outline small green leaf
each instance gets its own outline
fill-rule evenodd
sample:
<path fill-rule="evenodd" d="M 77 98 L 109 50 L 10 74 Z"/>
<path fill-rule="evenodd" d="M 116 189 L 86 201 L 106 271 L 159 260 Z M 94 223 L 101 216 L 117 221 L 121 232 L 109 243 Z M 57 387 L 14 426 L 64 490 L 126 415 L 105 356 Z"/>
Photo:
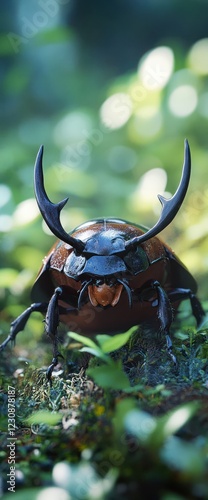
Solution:
<path fill-rule="evenodd" d="M 156 445 L 156 446 L 160 445 L 170 436 L 176 433 L 179 429 L 185 425 L 188 420 L 193 417 L 199 407 L 199 403 L 193 401 L 186 404 L 180 406 L 169 412 L 165 415 L 160 418 L 158 418 L 156 427 L 150 437 L 151 445 Z"/>
<path fill-rule="evenodd" d="M 80 335 L 80 334 L 73 332 L 68 332 L 68 335 L 73 339 L 87 346 L 92 348 L 97 349 L 97 347 L 98 347 L 96 343 L 88 337 Z"/>
<path fill-rule="evenodd" d="M 96 348 L 86 347 L 81 348 L 80 351 L 81 352 L 87 352 L 101 359 L 107 363 L 111 362 L 110 358 L 107 357 L 101 350 L 98 346 Z"/>
<path fill-rule="evenodd" d="M 34 424 L 46 424 L 51 426 L 55 425 L 62 419 L 62 415 L 59 413 L 51 412 L 43 410 L 40 410 L 34 413 L 25 420 L 27 424 L 31 425 Z"/>
<path fill-rule="evenodd" d="M 161 420 L 163 424 L 163 432 L 165 436 L 168 436 L 173 434 L 179 430 L 195 413 L 199 406 L 197 402 L 191 402 L 176 408 L 163 418 Z"/>
<path fill-rule="evenodd" d="M 112 418 L 112 420 L 115 432 L 118 437 L 121 436 L 124 430 L 125 420 L 126 417 L 129 412 L 135 409 L 137 403 L 136 399 L 129 397 L 119 400 L 116 404 L 115 412 Z"/>
<path fill-rule="evenodd" d="M 96 334 L 96 339 L 99 344 L 102 349 L 103 347 L 103 345 L 108 341 L 112 339 L 112 335 L 102 334 L 98 334 L 97 336 Z"/>
<path fill-rule="evenodd" d="M 97 335 L 96 338 L 101 347 L 103 352 L 105 353 L 109 353 L 121 348 L 121 347 L 127 343 L 130 337 L 135 330 L 135 326 L 125 333 L 117 334 L 112 336 L 108 335 Z"/>
<path fill-rule="evenodd" d="M 155 429 L 156 427 L 156 419 L 150 415 L 150 414 L 145 411 L 135 408 L 128 412 L 125 418 L 125 427 L 127 432 L 135 436 L 141 440 L 142 441 L 146 441 Z"/>
<path fill-rule="evenodd" d="M 160 453 L 162 460 L 172 468 L 178 470 L 183 471 L 192 475 L 197 476 L 201 474 L 204 470 L 205 463 L 202 451 L 197 445 L 197 441 L 188 442 L 176 436 L 170 436 L 166 441 L 163 446 Z"/>
<path fill-rule="evenodd" d="M 104 388 L 108 388 L 118 390 L 124 390 L 130 386 L 128 378 L 122 369 L 121 363 L 114 363 L 107 365 L 109 366 L 104 365 L 93 368 L 89 368 L 86 374 L 93 378 L 94 381 L 99 385 Z"/>

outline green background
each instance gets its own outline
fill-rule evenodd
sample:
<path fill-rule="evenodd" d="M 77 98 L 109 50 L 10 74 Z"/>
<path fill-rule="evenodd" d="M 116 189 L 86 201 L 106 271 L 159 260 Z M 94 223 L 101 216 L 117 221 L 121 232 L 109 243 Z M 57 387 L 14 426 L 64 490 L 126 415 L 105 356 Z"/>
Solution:
<path fill-rule="evenodd" d="M 207 171 L 208 165 L 207 133 L 208 117 L 208 45 L 206 0 L 183 2 L 176 0 L 99 0 L 2 0 L 0 8 L 0 88 L 0 317 L 0 334 L 3 341 L 9 330 L 10 322 L 30 304 L 30 290 L 44 257 L 56 240 L 43 223 L 34 198 L 33 179 L 33 166 L 40 145 L 44 144 L 45 181 L 49 198 L 57 202 L 69 195 L 69 201 L 62 214 L 63 225 L 67 231 L 90 219 L 105 216 L 120 218 L 151 227 L 159 217 L 160 209 L 156 193 L 174 193 L 179 183 L 183 161 L 184 138 L 188 138 L 192 156 L 192 176 L 187 196 L 176 218 L 161 236 L 174 250 L 197 280 L 199 287 L 198 295 L 206 308 L 207 295 L 208 241 L 207 233 L 208 193 Z M 123 498 L 119 492 L 115 497 L 112 491 L 117 473 L 124 481 L 136 481 L 138 463 L 142 491 L 159 477 L 163 496 L 155 491 L 155 498 L 169 500 L 184 498 L 203 498 L 206 490 L 207 428 L 200 429 L 207 421 L 206 348 L 202 348 L 196 361 L 192 349 L 192 333 L 181 334 L 180 343 L 184 340 L 188 360 L 180 373 L 180 395 L 176 397 L 162 387 L 148 390 L 142 385 L 135 399 L 120 400 L 113 414 L 114 397 L 104 394 L 104 401 L 91 408 L 88 393 L 82 405 L 81 424 L 68 449 L 68 433 L 57 427 L 47 430 L 44 426 L 55 425 L 48 414 L 43 418 L 43 431 L 26 438 L 21 428 L 23 416 L 39 408 L 57 411 L 60 407 L 60 394 L 68 395 L 69 387 L 61 378 L 56 381 L 53 395 L 44 385 L 38 374 L 26 373 L 22 388 L 18 378 L 28 365 L 37 368 L 50 364 L 51 351 L 43 334 L 44 328 L 40 314 L 36 313 L 29 320 L 26 330 L 18 336 L 15 348 L 4 353 L 4 371 L 11 376 L 18 365 L 20 372 L 15 372 L 20 399 L 17 404 L 21 433 L 19 445 L 20 467 L 27 487 L 51 484 L 51 470 L 55 463 L 66 459 L 77 464 L 77 480 L 89 473 L 81 469 L 88 453 L 79 460 L 82 450 L 95 447 L 98 435 L 101 452 L 97 451 L 92 460 L 93 467 L 105 460 L 113 445 L 126 462 L 113 461 L 113 479 L 108 481 L 113 495 L 104 492 L 107 483 L 99 485 L 102 491 L 96 498 Z M 122 428 L 125 415 L 132 409 L 137 412 L 137 397 L 143 409 L 163 413 L 180 404 L 195 400 L 203 391 L 204 405 L 199 411 L 197 422 L 182 437 L 171 440 L 169 453 L 165 447 L 167 414 L 162 421 L 154 420 L 155 429 L 145 443 L 139 445 L 139 458 L 128 452 L 129 443 L 120 443 L 116 425 L 111 443 L 111 420 Z M 127 431 L 140 419 L 151 418 L 142 412 L 133 416 Z M 187 420 L 199 409 L 190 403 L 184 410 Z M 3 410 L 6 396 L 5 375 L 1 373 Z M 158 370 L 165 381 L 166 365 L 162 363 Z M 100 373 L 104 388 L 108 367 Z M 91 498 L 91 483 L 88 491 L 78 498 Z M 173 381 L 172 368 L 167 367 L 167 376 Z M 43 452 L 33 456 L 33 447 Z M 178 380 L 174 379 L 173 386 L 178 390 Z M 134 429 L 134 439 L 140 438 Z M 173 484 L 175 493 L 171 496 Z M 160 365 L 160 352 L 157 359 Z"/>

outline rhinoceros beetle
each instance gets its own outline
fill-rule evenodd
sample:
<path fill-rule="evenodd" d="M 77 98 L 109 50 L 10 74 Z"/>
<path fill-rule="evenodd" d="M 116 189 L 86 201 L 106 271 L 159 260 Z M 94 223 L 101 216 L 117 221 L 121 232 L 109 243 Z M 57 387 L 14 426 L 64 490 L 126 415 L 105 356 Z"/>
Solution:
<path fill-rule="evenodd" d="M 32 299 L 34 303 L 12 322 L 10 333 L 0 347 L 1 350 L 23 330 L 31 313 L 38 310 L 45 315 L 45 329 L 53 344 L 53 360 L 47 371 L 49 381 L 59 358 L 57 331 L 59 322 L 66 324 L 70 330 L 87 335 L 98 333 L 108 333 L 123 332 L 133 326 L 146 322 L 149 318 L 153 318 L 166 337 L 167 349 L 175 364 L 177 360 L 172 352 L 172 344 L 169 332 L 174 313 L 181 301 L 189 298 L 192 310 L 198 325 L 204 316 L 204 312 L 200 303 L 196 296 L 197 286 L 193 277 L 169 247 L 156 237 L 173 220 L 183 201 L 188 187 L 191 169 L 191 161 L 189 143 L 185 140 L 184 161 L 182 176 L 177 191 L 169 200 L 158 194 L 162 207 L 161 216 L 156 224 L 150 229 L 116 218 L 103 218 L 92 220 L 81 225 L 68 234 L 64 229 L 60 221 L 60 213 L 68 198 L 56 204 L 52 203 L 47 196 L 44 185 L 42 164 L 43 146 L 39 150 L 35 164 L 34 182 L 36 199 L 43 218 L 52 232 L 59 240 L 45 258 L 32 290 Z"/>

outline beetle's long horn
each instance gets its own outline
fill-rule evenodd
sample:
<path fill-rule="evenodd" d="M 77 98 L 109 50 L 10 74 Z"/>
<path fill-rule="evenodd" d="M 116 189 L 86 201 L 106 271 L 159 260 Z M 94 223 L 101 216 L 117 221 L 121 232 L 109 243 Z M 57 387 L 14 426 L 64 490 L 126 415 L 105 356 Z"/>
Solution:
<path fill-rule="evenodd" d="M 187 140 L 185 140 L 184 153 L 184 163 L 180 183 L 177 190 L 173 196 L 169 199 L 164 198 L 162 195 L 158 195 L 159 200 L 162 205 L 162 210 L 161 215 L 157 223 L 150 229 L 145 233 L 126 242 L 125 247 L 128 251 L 131 247 L 134 247 L 143 242 L 155 236 L 159 233 L 166 227 L 167 227 L 174 218 L 178 211 L 183 201 L 187 191 L 189 183 L 191 170 L 191 158 L 189 145 Z"/>
<path fill-rule="evenodd" d="M 82 241 L 72 237 L 65 231 L 61 224 L 60 219 L 60 213 L 62 209 L 67 202 L 69 198 L 66 198 L 57 204 L 52 203 L 49 199 L 46 193 L 44 186 L 43 171 L 42 164 L 43 150 L 43 146 L 41 146 L 38 152 L 35 164 L 34 177 L 34 183 L 36 199 L 41 213 L 46 223 L 52 232 L 56 236 L 63 241 L 69 244 L 74 248 L 80 253 L 81 253 L 85 245 Z"/>

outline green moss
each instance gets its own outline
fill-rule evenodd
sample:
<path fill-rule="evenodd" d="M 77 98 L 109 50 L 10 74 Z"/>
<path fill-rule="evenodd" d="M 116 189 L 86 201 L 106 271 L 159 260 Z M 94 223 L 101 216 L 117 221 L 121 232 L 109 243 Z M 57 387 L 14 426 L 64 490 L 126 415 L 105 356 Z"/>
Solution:
<path fill-rule="evenodd" d="M 103 480 L 107 477 L 114 477 L 104 498 L 120 498 L 120 491 L 133 494 L 138 490 L 142 496 L 150 490 L 150 482 L 159 496 L 164 491 L 171 491 L 183 498 L 194 497 L 194 490 L 208 488 L 206 472 L 206 458 L 208 422 L 207 417 L 208 408 L 207 387 L 207 341 L 205 332 L 197 332 L 191 327 L 185 333 L 174 335 L 174 349 L 179 363 L 176 370 L 167 354 L 163 338 L 150 331 L 139 330 L 135 332 L 128 342 L 110 355 L 110 364 L 100 358 L 92 357 L 90 363 L 89 376 L 77 365 L 78 373 L 74 373 L 54 376 L 52 386 L 48 384 L 44 371 L 28 367 L 21 373 L 21 377 L 15 379 L 11 377 L 9 383 L 15 385 L 16 399 L 16 449 L 18 460 L 18 467 L 23 477 L 21 488 L 53 485 L 52 474 L 54 465 L 64 462 L 70 467 L 76 463 L 76 478 L 83 474 L 82 464 L 87 462 L 96 475 L 96 481 L 100 481 L 100 487 L 105 491 Z M 3 434 L 1 438 L 2 458 L 6 460 L 7 426 L 7 392 L 5 383 L 1 394 L 2 408 L 2 426 Z M 116 371 L 119 365 L 129 382 L 128 387 L 117 389 Z M 106 382 L 111 368 L 111 388 Z M 73 485 L 65 489 L 70 492 Z M 90 494 L 92 485 L 88 484 Z M 100 376 L 101 386 L 97 383 Z"/>

